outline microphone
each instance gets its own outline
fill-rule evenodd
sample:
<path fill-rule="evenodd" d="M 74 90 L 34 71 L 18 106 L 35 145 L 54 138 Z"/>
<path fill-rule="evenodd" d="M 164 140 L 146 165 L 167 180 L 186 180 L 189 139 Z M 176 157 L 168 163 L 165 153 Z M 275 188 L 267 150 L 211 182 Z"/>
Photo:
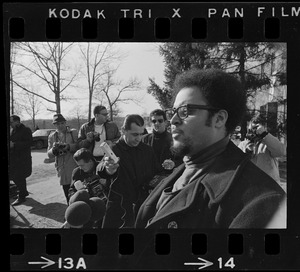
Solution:
<path fill-rule="evenodd" d="M 98 197 L 91 197 L 90 199 L 88 192 L 85 190 L 80 190 L 75 193 L 69 200 L 69 205 L 65 212 L 65 218 L 71 227 L 84 227 L 84 225 L 90 222 L 94 222 L 100 220 L 105 216 L 106 210 L 106 206 L 103 200 Z"/>
<path fill-rule="evenodd" d="M 77 227 L 81 226 L 89 222 L 92 214 L 92 212 L 91 208 L 86 202 L 82 201 L 76 201 L 69 205 L 67 209 L 66 208 L 65 217 L 66 221 L 72 226 Z"/>
<path fill-rule="evenodd" d="M 70 197 L 69 202 L 69 204 L 71 204 L 77 201 L 82 201 L 86 203 L 88 203 L 89 199 L 89 193 L 85 190 L 80 190 L 76 192 Z"/>

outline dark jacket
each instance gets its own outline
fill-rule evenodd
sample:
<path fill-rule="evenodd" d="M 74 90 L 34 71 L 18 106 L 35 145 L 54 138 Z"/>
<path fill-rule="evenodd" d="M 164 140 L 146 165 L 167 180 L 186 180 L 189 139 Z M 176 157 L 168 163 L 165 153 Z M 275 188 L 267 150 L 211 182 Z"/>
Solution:
<path fill-rule="evenodd" d="M 285 195 L 283 190 L 275 181 L 253 164 L 243 152 L 231 142 L 230 142 L 223 153 L 219 156 L 210 168 L 208 173 L 201 178 L 187 185 L 170 201 L 161 209 L 159 213 L 155 214 L 156 206 L 162 192 L 166 188 L 172 186 L 185 169 L 184 163 L 180 166 L 168 177 L 159 184 L 152 192 L 142 205 L 137 216 L 136 223 L 136 228 L 153 228 L 157 229 L 166 228 L 248 228 L 264 228 L 270 220 L 278 208 Z M 151 223 L 147 226 L 148 221 Z"/>
<path fill-rule="evenodd" d="M 11 132 L 10 141 L 14 142 L 14 147 L 10 149 L 10 167 L 9 165 L 10 173 L 10 179 L 13 180 L 17 176 L 23 178 L 29 177 L 31 175 L 32 169 L 31 144 L 32 146 L 32 134 L 31 129 L 25 126 L 22 123 Z"/>
<path fill-rule="evenodd" d="M 149 146 L 141 142 L 137 147 L 129 147 L 125 142 L 123 138 L 121 138 L 112 149 L 116 156 L 120 158 L 119 167 L 117 173 L 112 176 L 108 176 L 104 170 L 100 175 L 111 179 L 111 188 L 109 196 L 109 201 L 106 215 L 104 220 L 103 227 L 117 228 L 126 226 L 133 227 L 135 218 L 134 209 L 137 210 L 141 204 L 148 195 L 148 185 L 150 181 L 160 170 L 159 166 L 152 148 Z"/>
<path fill-rule="evenodd" d="M 94 117 L 91 121 L 84 124 L 81 127 L 78 134 L 78 142 L 79 148 L 86 148 L 93 152 L 95 141 L 89 142 L 87 139 L 87 133 L 96 131 L 95 130 L 95 119 Z M 114 143 L 119 139 L 121 135 L 119 130 L 116 124 L 112 122 L 107 121 L 104 125 L 106 134 L 106 140 L 110 140 Z"/>

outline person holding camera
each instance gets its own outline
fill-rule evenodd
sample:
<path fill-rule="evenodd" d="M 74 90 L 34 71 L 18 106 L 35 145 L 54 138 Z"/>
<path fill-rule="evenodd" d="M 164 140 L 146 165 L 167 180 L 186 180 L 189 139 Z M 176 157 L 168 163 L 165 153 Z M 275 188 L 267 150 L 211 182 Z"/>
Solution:
<path fill-rule="evenodd" d="M 78 134 L 78 142 L 79 148 L 86 148 L 90 150 L 97 161 L 101 161 L 104 155 L 104 154 L 100 146 L 102 142 L 107 142 L 111 146 L 119 139 L 121 135 L 117 125 L 113 122 L 108 121 L 108 112 L 105 106 L 97 105 L 93 111 L 94 117 L 91 121 L 84 124 L 81 127 Z"/>
<path fill-rule="evenodd" d="M 96 167 L 98 163 L 94 158 L 90 150 L 83 148 L 78 149 L 73 156 L 74 161 L 75 160 L 77 167 L 73 170 L 72 175 L 72 180 L 71 185 L 69 191 L 69 198 L 71 198 L 82 186 L 88 189 L 90 197 L 99 197 L 105 201 L 106 201 L 106 197 L 105 193 L 106 187 L 106 179 L 101 179 L 99 175 L 97 174 Z"/>
<path fill-rule="evenodd" d="M 77 166 L 73 158 L 73 154 L 77 151 L 78 147 L 77 140 L 77 131 L 74 129 L 70 129 L 66 124 L 66 120 L 62 114 L 58 113 L 53 116 L 53 123 L 56 127 L 56 131 L 52 132 L 48 137 L 48 143 L 47 154 L 50 159 L 55 158 L 55 165 L 57 172 L 57 174 L 60 179 L 60 185 L 62 185 L 65 197 L 69 205 L 69 198 L 68 194 L 70 186 L 73 169 Z"/>
<path fill-rule="evenodd" d="M 262 118 L 258 116 L 252 119 L 249 124 L 247 134 L 245 139 L 239 143 L 238 147 L 244 152 L 250 155 L 251 161 L 266 173 L 273 178 L 276 182 L 280 184 L 280 178 L 279 171 L 278 158 L 286 155 L 286 148 L 284 144 L 277 138 L 268 132 L 266 128 L 262 124 Z"/>

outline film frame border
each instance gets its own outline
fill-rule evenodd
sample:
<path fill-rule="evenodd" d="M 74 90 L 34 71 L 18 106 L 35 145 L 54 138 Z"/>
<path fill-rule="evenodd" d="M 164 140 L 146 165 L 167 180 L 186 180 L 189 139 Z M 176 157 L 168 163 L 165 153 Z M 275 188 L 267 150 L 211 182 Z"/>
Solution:
<path fill-rule="evenodd" d="M 183 42 L 234 42 L 257 41 L 286 42 L 288 57 L 287 67 L 288 87 L 288 101 L 299 101 L 297 91 L 297 79 L 299 58 L 296 54 L 300 44 L 299 33 L 300 28 L 298 16 L 283 16 L 282 7 L 286 8 L 299 7 L 299 3 L 185 3 L 175 3 L 102 3 L 100 9 L 107 9 L 107 18 L 103 20 L 97 20 L 97 36 L 92 38 L 84 38 L 81 33 L 81 19 L 60 18 L 61 34 L 60 38 L 47 39 L 45 35 L 46 28 L 47 12 L 49 8 L 65 9 L 66 5 L 70 9 L 95 9 L 95 3 L 52 3 L 42 4 L 34 3 L 35 16 L 31 16 L 33 4 L 4 4 L 4 20 L 5 54 L 8 55 L 10 41 L 62 41 L 95 42 L 100 41 L 125 42 Z M 195 234 L 205 234 L 207 241 L 207 252 L 199 255 L 191 253 L 191 238 L 195 230 L 180 230 L 178 236 L 178 231 L 174 230 L 153 231 L 145 230 L 103 230 L 99 231 L 89 230 L 73 230 L 69 231 L 53 229 L 10 229 L 10 237 L 22 243 L 22 239 L 14 238 L 21 233 L 23 238 L 25 254 L 11 254 L 11 269 L 34 268 L 28 265 L 28 260 L 37 260 L 40 255 L 50 259 L 54 256 L 64 256 L 79 260 L 82 255 L 78 250 L 82 250 L 82 237 L 87 234 L 96 235 L 98 254 L 84 254 L 88 269 L 109 269 L 114 268 L 113 262 L 120 262 L 118 235 L 133 234 L 134 250 L 139 250 L 145 242 L 153 243 L 156 234 L 169 234 L 171 245 L 175 245 L 175 251 L 171 249 L 169 254 L 152 255 L 146 268 L 158 269 L 163 268 L 184 269 L 183 260 L 196 260 L 198 256 L 216 262 L 216 256 L 229 259 L 232 255 L 243 262 L 235 268 L 260 269 L 295 269 L 300 260 L 294 260 L 292 252 L 299 253 L 299 225 L 296 219 L 297 213 L 293 208 L 297 204 L 296 193 L 300 186 L 296 184 L 296 170 L 295 150 L 289 147 L 294 145 L 298 147 L 293 136 L 297 129 L 288 127 L 288 133 L 289 145 L 287 155 L 288 184 L 287 188 L 288 206 L 287 230 L 201 230 Z M 134 33 L 128 36 L 125 29 L 125 38 L 120 38 L 118 34 L 119 26 L 119 19 L 124 19 L 121 13 L 116 12 L 123 8 L 132 10 L 137 9 L 148 10 L 148 17 L 151 8 L 151 18 L 131 18 L 132 14 L 128 14 L 128 20 L 122 22 L 134 28 Z M 226 9 L 233 11 L 234 7 L 243 7 L 246 14 L 242 21 L 242 38 L 241 34 L 241 21 L 218 16 L 209 18 L 205 12 L 209 8 L 215 8 L 217 12 Z M 249 250 L 244 254 L 228 254 L 228 237 L 233 234 L 243 234 L 243 249 Z M 24 37 L 13 39 L 9 36 L 8 30 L 10 26 L 8 21 L 12 18 L 21 18 L 25 19 Z M 281 253 L 277 254 L 267 254 L 262 249 L 266 235 L 279 235 Z M 155 38 L 156 18 L 169 18 L 170 28 L 169 37 L 165 38 L 163 31 L 159 39 Z M 206 29 L 206 34 L 199 38 L 193 38 L 192 33 L 193 24 L 191 18 L 205 19 Z M 45 242 L 47 235 L 53 235 L 56 244 L 61 243 L 60 253 L 56 254 L 55 250 L 47 254 Z M 288 103 L 288 114 L 290 123 L 299 124 L 299 110 L 294 103 Z M 133 254 L 123 254 L 121 264 L 123 269 L 137 256 Z M 228 26 L 229 22 L 239 29 L 237 37 L 229 38 Z M 250 16 L 261 6 L 269 11 L 259 18 Z M 265 37 L 266 20 L 271 20 L 271 28 L 270 37 Z M 179 7 L 181 18 L 171 18 Z M 71 242 L 72 247 L 69 251 L 65 245 Z M 277 24 L 276 32 L 272 34 L 272 27 Z M 7 59 L 5 59 L 5 70 L 8 71 Z M 151 262 L 157 262 L 159 266 L 151 266 Z M 272 16 L 272 7 L 278 13 Z M 57 233 L 62 239 L 55 239 Z M 183 248 L 188 251 L 181 255 Z M 116 243 L 112 246 L 111 239 Z M 184 31 L 188 25 L 189 31 Z M 222 240 L 220 248 L 218 242 Z M 236 35 L 234 30 L 231 35 Z"/>

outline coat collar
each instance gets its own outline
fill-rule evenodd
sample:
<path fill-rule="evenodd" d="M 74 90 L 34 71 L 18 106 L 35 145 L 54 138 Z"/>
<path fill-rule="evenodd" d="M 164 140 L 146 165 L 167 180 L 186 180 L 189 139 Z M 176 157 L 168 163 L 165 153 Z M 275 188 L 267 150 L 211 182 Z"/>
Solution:
<path fill-rule="evenodd" d="M 240 175 L 241 171 L 240 171 L 249 160 L 247 156 L 237 147 L 230 141 L 226 149 L 216 160 L 210 168 L 208 173 L 196 181 L 188 185 L 181 190 L 176 197 L 167 203 L 156 216 L 152 219 L 151 224 L 152 224 L 172 214 L 181 212 L 190 208 L 197 200 L 198 193 L 203 185 L 209 196 L 210 200 L 208 205 L 210 206 L 221 202 L 230 188 L 235 179 Z M 183 172 L 185 168 L 184 164 L 182 164 L 168 177 L 164 180 L 162 184 L 154 189 L 152 195 L 148 199 L 145 204 L 148 206 L 156 205 L 157 202 L 163 190 L 167 187 L 172 186 L 177 179 Z"/>
<path fill-rule="evenodd" d="M 25 125 L 23 123 L 19 123 L 16 127 L 12 129 L 12 133 L 14 133 L 23 129 L 24 127 L 25 129 Z"/>
<path fill-rule="evenodd" d="M 211 204 L 215 203 L 219 203 L 224 197 L 234 181 L 241 173 L 241 171 L 247 163 L 249 161 L 249 157 L 245 154 L 237 147 L 230 141 L 226 149 L 223 154 L 219 157 L 217 159 L 211 168 L 206 178 L 202 182 L 207 191 L 209 195 Z"/>
<path fill-rule="evenodd" d="M 95 124 L 95 118 L 93 118 L 88 122 L 88 126 L 94 126 Z M 103 124 L 105 127 L 106 125 L 106 124 L 110 121 L 106 120 Z"/>

